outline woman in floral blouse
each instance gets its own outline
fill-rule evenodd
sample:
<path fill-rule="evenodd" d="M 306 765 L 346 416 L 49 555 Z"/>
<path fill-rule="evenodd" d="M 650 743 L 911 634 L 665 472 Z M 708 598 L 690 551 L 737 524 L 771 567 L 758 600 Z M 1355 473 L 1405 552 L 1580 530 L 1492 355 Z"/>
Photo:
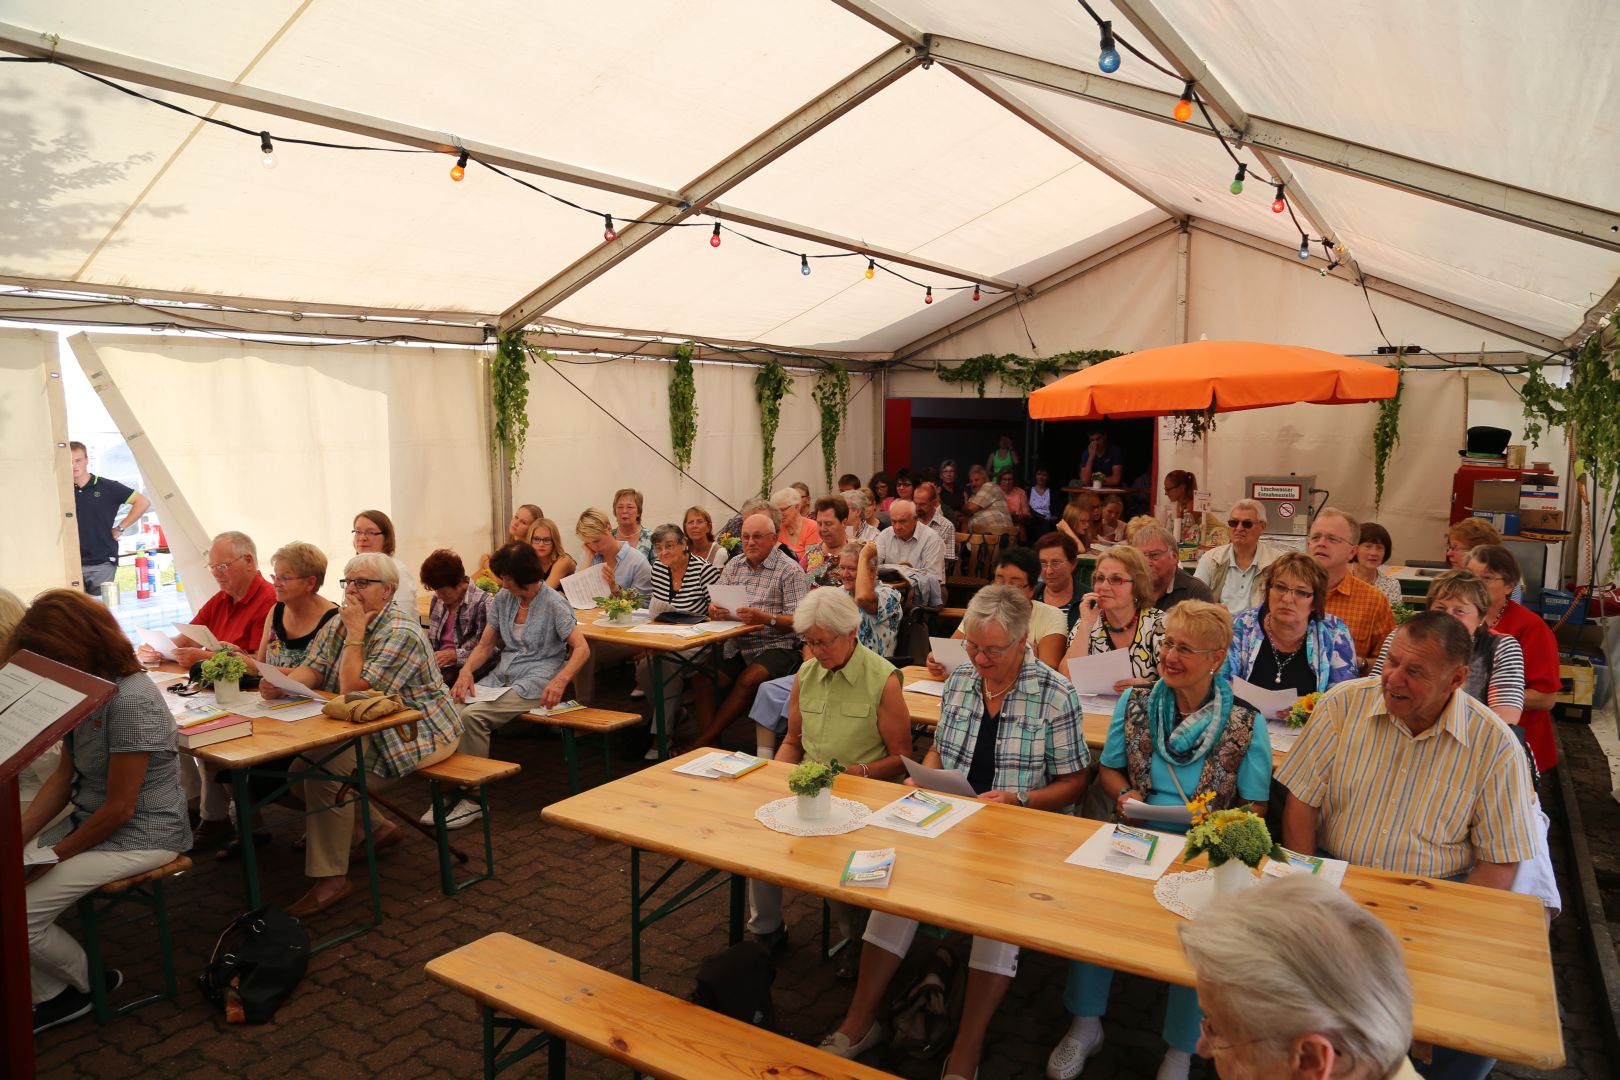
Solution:
<path fill-rule="evenodd" d="M 1133 678 L 1116 683 L 1116 692 L 1134 686 L 1148 687 L 1158 677 L 1159 641 L 1164 632 L 1164 613 L 1152 606 L 1154 594 L 1150 567 L 1137 549 L 1119 544 L 1098 560 L 1092 581 L 1093 589 L 1080 600 L 1080 616 L 1070 633 L 1068 649 L 1064 659 L 1119 649 L 1128 650 Z"/>

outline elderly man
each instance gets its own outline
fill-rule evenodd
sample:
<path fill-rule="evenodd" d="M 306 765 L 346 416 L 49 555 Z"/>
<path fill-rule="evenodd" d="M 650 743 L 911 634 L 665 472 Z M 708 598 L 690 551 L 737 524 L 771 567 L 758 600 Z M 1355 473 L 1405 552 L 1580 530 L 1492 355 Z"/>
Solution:
<path fill-rule="evenodd" d="M 911 501 L 897 499 L 889 507 L 891 526 L 880 531 L 877 541 L 877 556 L 880 566 L 907 567 L 906 577 L 918 588 L 918 601 L 925 606 L 934 606 L 942 602 L 945 573 L 944 549 L 939 537 L 933 530 L 919 527 L 917 508 Z"/>
<path fill-rule="evenodd" d="M 1355 644 L 1357 658 L 1365 668 L 1370 659 L 1376 656 L 1384 639 L 1395 626 L 1393 612 L 1388 600 L 1379 589 L 1349 572 L 1349 565 L 1356 552 L 1360 537 L 1359 523 L 1347 513 L 1328 506 L 1318 513 L 1308 538 L 1309 554 L 1319 562 L 1327 574 L 1327 593 L 1325 611 L 1342 619 L 1348 626 Z"/>
<path fill-rule="evenodd" d="M 956 561 L 956 527 L 941 507 L 939 487 L 932 482 L 925 481 L 916 485 L 913 492 L 918 523 L 932 530 L 940 537 L 946 565 L 950 567 Z"/>
<path fill-rule="evenodd" d="M 792 613 L 810 589 L 809 580 L 795 560 L 781 553 L 777 543 L 778 527 L 771 516 L 759 511 L 748 516 L 742 523 L 741 544 L 742 558 L 732 557 L 721 572 L 720 584 L 744 587 L 750 604 L 732 611 L 711 603 L 710 619 L 734 619 L 763 628 L 760 632 L 725 641 L 720 668 L 721 680 L 730 682 L 730 691 L 717 710 L 714 705 L 715 686 L 707 680 L 694 680 L 696 716 L 708 718 L 691 746 L 713 745 L 733 722 L 746 713 L 755 689 L 762 683 L 796 672 L 801 660 Z"/>
<path fill-rule="evenodd" d="M 1535 858 L 1538 828 L 1524 755 L 1510 729 L 1484 705 L 1461 690 L 1467 678 L 1473 641 L 1460 621 L 1436 610 L 1413 615 L 1395 634 L 1381 675 L 1341 683 L 1319 701 L 1309 723 L 1275 779 L 1289 790 L 1283 825 L 1283 845 L 1297 851 L 1324 850 L 1335 858 L 1400 874 L 1439 878 L 1506 890 L 1512 887 L 1518 864 Z M 1426 1076 L 1485 1077 L 1491 1065 L 1487 1060 L 1436 1047 L 1433 1066 L 1419 1068 Z"/>
<path fill-rule="evenodd" d="M 244 653 L 257 653 L 267 614 L 275 603 L 274 587 L 259 571 L 254 541 L 243 532 L 227 531 L 215 537 L 209 550 L 207 567 L 220 590 L 202 606 L 195 617 L 195 624 L 206 627 L 221 644 L 238 646 Z M 187 667 L 212 655 L 202 644 L 182 635 L 175 638 L 177 661 Z M 139 650 L 142 661 L 149 664 L 156 663 L 162 658 L 148 646 L 142 645 Z"/>
<path fill-rule="evenodd" d="M 1157 598 L 1152 606 L 1166 612 L 1182 600 L 1191 599 L 1213 602 L 1213 595 L 1208 585 L 1180 568 L 1177 559 L 1177 546 L 1169 532 L 1158 525 L 1144 526 L 1135 533 L 1131 542 L 1147 560 L 1152 574 L 1152 587 Z"/>
<path fill-rule="evenodd" d="M 82 442 L 69 443 L 81 558 L 81 575 L 83 587 L 87 593 L 98 595 L 103 584 L 114 580 L 117 568 L 119 535 L 142 516 L 151 505 L 147 497 L 117 481 L 88 473 L 87 449 Z M 127 502 L 129 509 L 127 513 L 118 513 Z"/>
<path fill-rule="evenodd" d="M 1232 538 L 1230 543 L 1213 548 L 1201 557 L 1194 576 L 1208 587 L 1216 600 L 1234 614 L 1262 604 L 1266 597 L 1262 571 L 1284 553 L 1283 549 L 1261 541 L 1268 520 L 1263 504 L 1253 499 L 1242 499 L 1233 504 L 1226 522 Z"/>

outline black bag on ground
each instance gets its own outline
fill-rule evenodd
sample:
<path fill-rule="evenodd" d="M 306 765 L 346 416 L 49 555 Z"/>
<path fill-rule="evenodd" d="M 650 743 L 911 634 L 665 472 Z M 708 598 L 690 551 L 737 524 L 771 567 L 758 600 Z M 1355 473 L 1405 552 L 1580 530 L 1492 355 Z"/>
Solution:
<path fill-rule="evenodd" d="M 302 925 L 278 906 L 268 905 L 235 918 L 222 932 L 198 983 L 207 999 L 224 1009 L 227 1022 L 257 1024 L 271 1022 L 277 1009 L 288 999 L 306 972 L 310 949 L 309 935 Z"/>
<path fill-rule="evenodd" d="M 699 967 L 696 984 L 690 1000 L 694 1003 L 732 1018 L 775 1031 L 776 1019 L 771 991 L 775 973 L 774 966 L 765 948 L 756 941 L 745 940 L 705 959 Z"/>
<path fill-rule="evenodd" d="M 952 1043 L 964 1000 L 966 979 L 961 960 L 948 944 L 940 944 L 923 972 L 897 999 L 892 1010 L 892 1035 L 890 1046 L 892 1052 L 918 1059 L 932 1058 L 948 1048 Z"/>

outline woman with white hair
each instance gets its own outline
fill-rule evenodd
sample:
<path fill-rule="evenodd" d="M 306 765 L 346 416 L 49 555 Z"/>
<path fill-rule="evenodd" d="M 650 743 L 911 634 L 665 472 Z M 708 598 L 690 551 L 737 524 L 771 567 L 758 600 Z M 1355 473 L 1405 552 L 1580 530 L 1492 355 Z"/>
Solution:
<path fill-rule="evenodd" d="M 924 757 L 925 766 L 960 770 L 981 800 L 1065 813 L 1084 796 L 1090 756 L 1080 732 L 1081 706 L 1073 685 L 1027 652 L 1031 602 L 1018 588 L 994 585 L 982 588 L 970 601 L 963 620 L 964 644 L 970 663 L 957 668 L 946 681 L 934 746 Z M 876 1013 L 915 936 L 917 921 L 883 913 L 873 913 L 863 939 L 875 948 L 863 949 L 858 980 L 849 1010 L 838 1028 L 823 1040 L 821 1048 L 850 1059 L 880 1043 L 883 1034 Z M 970 957 L 965 1001 L 957 1034 L 945 1066 L 945 1080 L 976 1076 L 987 1027 L 1016 973 L 1018 948 L 975 936 Z"/>
<path fill-rule="evenodd" d="M 910 715 L 902 693 L 901 678 L 894 666 L 857 639 L 863 613 L 843 589 L 813 589 L 794 609 L 794 623 L 810 655 L 796 675 L 788 705 L 787 732 L 774 758 L 792 765 L 804 760 L 829 762 L 835 759 L 853 775 L 890 780 L 904 775 L 903 758 L 911 756 Z M 749 929 L 770 952 L 785 938 L 781 886 L 751 880 Z M 844 980 L 855 976 L 859 947 L 854 940 L 856 911 L 851 905 L 835 902 L 832 909 L 850 946 L 840 951 L 836 975 Z"/>
<path fill-rule="evenodd" d="M 413 612 L 408 615 L 393 602 L 399 581 L 395 560 L 385 553 L 356 554 L 345 566 L 339 617 L 328 622 L 310 645 L 301 664 L 287 674 L 310 688 L 340 694 L 372 690 L 399 696 L 406 708 L 422 713 L 416 722 L 366 736 L 363 761 L 372 775 L 367 786 L 375 790 L 455 753 L 462 733 L 457 712 Z M 304 780 L 303 789 L 307 810 L 306 875 L 314 880 L 310 890 L 286 910 L 296 918 L 308 918 L 347 898 L 355 889 L 348 877 L 351 847 L 357 836 L 354 801 L 337 802 L 344 784 L 337 780 Z M 378 850 L 398 844 L 401 829 L 373 814 L 371 835 Z M 350 749 L 324 763 L 324 770 L 339 776 L 355 767 L 354 752 Z M 265 697 L 279 696 L 272 686 L 260 688 Z"/>
<path fill-rule="evenodd" d="M 1412 994 L 1400 947 L 1390 929 L 1337 888 L 1315 877 L 1300 875 L 1264 883 L 1246 892 L 1241 903 L 1214 906 L 1178 927 L 1181 942 L 1196 975 L 1198 1000 L 1205 1014 L 1198 1048 L 1224 1080 L 1332 1077 L 1336 1080 L 1414 1080 L 1419 1075 L 1405 1056 L 1412 1037 Z"/>
<path fill-rule="evenodd" d="M 1231 538 L 1230 542 L 1210 549 L 1200 557 L 1194 576 L 1208 586 L 1215 599 L 1234 614 L 1262 605 L 1266 598 L 1265 569 L 1286 550 L 1262 541 L 1268 518 L 1263 504 L 1253 499 L 1242 499 L 1234 503 L 1228 513 L 1226 522 Z"/>
<path fill-rule="evenodd" d="M 807 549 L 820 540 L 820 533 L 815 521 L 804 516 L 800 511 L 802 496 L 795 488 L 790 487 L 774 492 L 770 498 L 770 503 L 780 514 L 779 531 L 779 542 L 791 550 L 795 559 L 803 569 L 807 564 Z"/>
<path fill-rule="evenodd" d="M 849 508 L 846 525 L 849 541 L 875 542 L 881 529 L 875 506 L 868 490 L 863 488 L 841 494 Z"/>

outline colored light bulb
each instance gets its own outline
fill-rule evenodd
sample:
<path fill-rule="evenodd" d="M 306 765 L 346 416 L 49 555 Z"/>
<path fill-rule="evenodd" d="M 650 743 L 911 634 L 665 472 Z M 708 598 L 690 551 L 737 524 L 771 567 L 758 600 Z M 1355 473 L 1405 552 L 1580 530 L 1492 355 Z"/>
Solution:
<path fill-rule="evenodd" d="M 615 229 L 611 215 L 604 214 L 604 223 L 605 226 L 603 235 L 606 242 L 611 243 L 615 241 L 618 235 Z"/>
<path fill-rule="evenodd" d="M 933 299 L 931 286 L 925 290 L 925 304 L 933 304 Z"/>
<path fill-rule="evenodd" d="M 801 259 L 800 273 L 804 276 L 810 276 L 811 270 L 807 256 L 802 254 Z"/>
<path fill-rule="evenodd" d="M 273 169 L 277 163 L 274 153 L 274 148 L 268 131 L 260 132 L 261 141 L 262 164 L 267 169 Z"/>
<path fill-rule="evenodd" d="M 709 241 L 711 247 L 718 248 L 721 244 L 720 225 L 717 221 L 714 225 L 712 234 Z"/>
<path fill-rule="evenodd" d="M 1246 177 L 1247 167 L 1245 163 L 1240 163 L 1236 174 L 1228 190 L 1234 195 L 1240 195 L 1244 188 L 1244 181 Z"/>
<path fill-rule="evenodd" d="M 1280 214 L 1287 210 L 1287 205 L 1284 193 L 1284 185 L 1279 183 L 1276 187 L 1276 193 L 1275 198 L 1271 206 L 1272 212 Z"/>
<path fill-rule="evenodd" d="M 874 278 L 875 274 L 875 261 L 869 259 L 869 262 L 864 275 L 866 279 L 870 280 Z"/>
<path fill-rule="evenodd" d="M 1192 100 L 1194 84 L 1191 80 L 1185 84 L 1184 90 L 1173 110 L 1173 118 L 1179 122 L 1185 123 L 1191 119 L 1193 112 L 1193 104 Z"/>
<path fill-rule="evenodd" d="M 465 174 L 465 167 L 468 161 L 468 154 L 464 149 L 459 155 L 456 164 L 450 169 L 450 176 L 453 181 L 458 182 L 463 181 Z"/>
<path fill-rule="evenodd" d="M 1112 73 L 1118 70 L 1121 62 L 1121 57 L 1116 47 L 1116 43 L 1111 31 L 1111 22 L 1103 21 L 1100 25 L 1101 34 L 1099 58 L 1098 63 L 1100 70 L 1105 73 Z"/>
<path fill-rule="evenodd" d="M 975 284 L 971 299 L 975 302 L 978 302 L 981 297 L 980 288 L 978 284 Z"/>
<path fill-rule="evenodd" d="M 1308 238 L 1303 237 L 1298 252 L 1298 257 L 1303 261 L 1308 261 L 1311 255 Z"/>

